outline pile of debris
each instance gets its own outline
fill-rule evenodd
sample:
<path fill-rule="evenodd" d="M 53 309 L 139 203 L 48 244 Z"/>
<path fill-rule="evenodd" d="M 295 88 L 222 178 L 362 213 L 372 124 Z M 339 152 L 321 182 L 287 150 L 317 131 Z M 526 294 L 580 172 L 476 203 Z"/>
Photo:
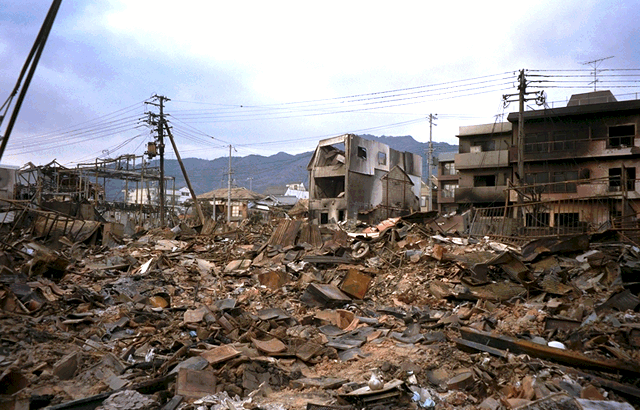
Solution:
<path fill-rule="evenodd" d="M 433 230 L 431 215 L 395 218 L 357 233 L 317 226 L 302 220 L 281 219 L 271 225 L 247 224 L 235 230 L 204 235 L 189 229 L 157 229 L 128 236 L 111 227 L 89 242 L 90 235 L 73 236 L 67 226 L 56 236 L 31 231 L 9 232 L 0 243 L 0 408 L 15 409 L 156 409 L 387 409 L 391 408 L 572 409 L 640 409 L 640 336 L 639 291 L 640 249 L 632 245 L 584 235 L 534 241 L 520 247 L 484 239 L 445 236 Z"/>

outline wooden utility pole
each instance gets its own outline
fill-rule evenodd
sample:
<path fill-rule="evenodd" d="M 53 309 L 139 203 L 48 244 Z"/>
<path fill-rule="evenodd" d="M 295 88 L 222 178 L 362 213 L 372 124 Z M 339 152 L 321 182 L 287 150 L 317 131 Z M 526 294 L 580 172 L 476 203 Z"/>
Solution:
<path fill-rule="evenodd" d="M 197 199 L 185 167 L 183 163 L 172 134 L 169 128 L 165 122 L 166 131 L 171 143 L 182 171 L 184 178 L 193 200 L 199 218 L 202 225 L 206 224 L 205 223 L 205 219 L 200 204 Z"/>

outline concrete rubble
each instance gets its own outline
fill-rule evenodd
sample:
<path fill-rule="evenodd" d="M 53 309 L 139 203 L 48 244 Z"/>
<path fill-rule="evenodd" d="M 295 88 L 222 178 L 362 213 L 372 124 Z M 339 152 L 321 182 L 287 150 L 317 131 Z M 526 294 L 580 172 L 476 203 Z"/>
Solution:
<path fill-rule="evenodd" d="M 387 220 L 377 226 L 345 230 L 344 226 L 316 226 L 305 220 L 287 219 L 242 223 L 229 230 L 158 229 L 140 230 L 130 235 L 110 225 L 108 229 L 91 226 L 72 232 L 66 224 L 53 236 L 50 229 L 4 226 L 0 234 L 0 409 L 423 409 L 640 409 L 640 248 L 607 234 L 538 239 L 522 246 L 442 232 L 434 227 L 431 213 Z"/>

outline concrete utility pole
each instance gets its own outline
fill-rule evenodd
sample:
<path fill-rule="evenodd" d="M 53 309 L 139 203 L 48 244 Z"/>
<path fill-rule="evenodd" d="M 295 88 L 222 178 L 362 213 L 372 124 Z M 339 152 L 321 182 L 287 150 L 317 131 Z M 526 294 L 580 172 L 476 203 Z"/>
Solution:
<path fill-rule="evenodd" d="M 152 113 L 148 113 L 149 115 L 148 124 L 157 126 L 157 135 L 158 143 L 157 147 L 159 152 L 160 160 L 160 177 L 159 186 L 160 224 L 161 228 L 165 228 L 165 201 L 164 166 L 164 131 L 165 123 L 164 112 L 163 110 L 165 101 L 170 101 L 169 99 L 163 96 L 154 95 L 152 98 L 159 101 L 158 103 L 148 102 L 144 102 L 159 107 L 159 115 L 157 116 Z M 153 120 L 157 117 L 157 120 Z"/>
<path fill-rule="evenodd" d="M 177 146 L 172 135 L 169 128 L 165 122 L 166 131 L 171 143 L 182 171 L 186 183 L 191 195 L 194 202 L 194 205 L 201 223 L 203 225 L 205 224 L 205 220 L 203 212 L 201 208 L 200 204 L 197 199 L 189 178 L 187 172 L 177 148 Z"/>
<path fill-rule="evenodd" d="M 161 228 L 165 228 L 165 211 L 164 207 L 165 203 L 165 195 L 164 172 L 164 116 L 163 109 L 165 97 L 161 96 L 156 96 L 159 101 L 159 112 L 160 114 L 158 122 L 158 138 L 159 144 L 160 166 L 160 180 L 159 184 L 160 188 L 160 220 Z"/>
<path fill-rule="evenodd" d="M 227 224 L 230 225 L 231 219 L 231 191 L 232 171 L 231 167 L 232 145 L 229 145 L 229 157 L 228 178 L 228 185 L 227 218 Z"/>
<path fill-rule="evenodd" d="M 249 190 L 252 191 L 252 183 L 253 177 L 250 177 L 246 179 L 250 182 L 250 185 Z"/>
<path fill-rule="evenodd" d="M 431 180 L 432 176 L 431 165 L 433 157 L 432 132 L 433 127 L 438 125 L 433 123 L 437 118 L 437 114 L 429 114 L 429 119 L 430 129 L 428 149 L 427 160 L 427 176 L 428 174 L 427 182 L 429 190 L 428 191 L 428 201 L 427 210 L 432 211 L 433 196 L 432 191 L 433 185 Z"/>
<path fill-rule="evenodd" d="M 537 105 L 543 105 L 545 102 L 545 98 L 544 91 L 528 92 L 526 90 L 527 85 L 525 75 L 525 70 L 521 68 L 519 76 L 518 94 L 509 94 L 503 95 L 503 98 L 505 107 L 514 100 L 509 100 L 510 97 L 518 96 L 519 109 L 518 114 L 518 122 L 517 151 L 518 155 L 517 162 L 517 171 L 518 185 L 521 186 L 525 185 L 524 160 L 524 106 L 525 101 L 535 100 Z M 518 204 L 522 204 L 524 199 L 521 188 L 518 192 Z M 528 94 L 534 94 L 536 97 L 527 98 Z M 519 212 L 521 207 L 518 207 Z"/>

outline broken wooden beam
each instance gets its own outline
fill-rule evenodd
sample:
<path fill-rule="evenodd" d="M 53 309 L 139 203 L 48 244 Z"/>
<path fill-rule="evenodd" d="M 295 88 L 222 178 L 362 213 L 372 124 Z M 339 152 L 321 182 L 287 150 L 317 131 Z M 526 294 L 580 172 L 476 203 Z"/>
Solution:
<path fill-rule="evenodd" d="M 585 369 L 617 374 L 624 374 L 636 377 L 640 377 L 640 367 L 636 364 L 624 362 L 617 360 L 601 360 L 588 357 L 581 353 L 573 351 L 555 348 L 535 343 L 529 341 L 516 339 L 511 337 L 484 332 L 463 326 L 460 331 L 463 339 L 499 349 L 506 350 L 516 354 L 527 354 L 533 357 L 540 358 Z"/>
<path fill-rule="evenodd" d="M 557 365 L 558 368 L 566 373 L 571 373 L 590 381 L 596 383 L 604 388 L 612 390 L 624 396 L 640 400 L 640 389 L 632 385 L 625 384 L 601 377 L 570 367 Z M 482 344 L 459 338 L 450 338 L 459 349 L 466 352 L 485 352 L 497 357 L 506 358 L 509 352 Z"/>

